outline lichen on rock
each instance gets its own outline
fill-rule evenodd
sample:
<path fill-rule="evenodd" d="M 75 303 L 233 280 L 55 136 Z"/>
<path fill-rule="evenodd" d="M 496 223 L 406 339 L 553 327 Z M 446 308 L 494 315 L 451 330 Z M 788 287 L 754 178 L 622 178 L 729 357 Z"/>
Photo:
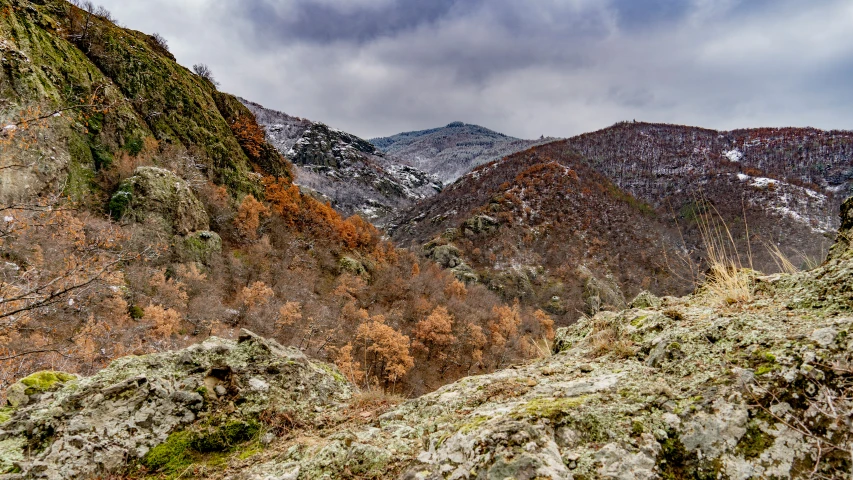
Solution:
<path fill-rule="evenodd" d="M 186 235 L 192 232 L 209 230 L 209 218 L 203 206 L 191 190 L 188 183 L 169 170 L 157 167 L 138 167 L 132 176 L 122 182 L 117 191 L 112 197 L 110 203 L 111 212 L 115 218 L 124 218 L 138 222 L 145 222 L 155 225 L 166 232 Z"/>

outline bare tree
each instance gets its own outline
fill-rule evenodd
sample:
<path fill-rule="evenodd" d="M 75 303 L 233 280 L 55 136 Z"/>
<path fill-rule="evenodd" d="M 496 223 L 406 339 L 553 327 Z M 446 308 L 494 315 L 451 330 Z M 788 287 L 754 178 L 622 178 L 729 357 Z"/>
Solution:
<path fill-rule="evenodd" d="M 155 44 L 164 50 L 169 51 L 168 43 L 166 39 L 161 35 L 159 33 L 155 33 L 150 36 Z"/>
<path fill-rule="evenodd" d="M 212 71 L 206 64 L 202 63 L 197 64 L 193 65 L 193 70 L 195 74 L 204 79 L 209 81 L 217 88 L 220 84 L 214 77 Z"/>

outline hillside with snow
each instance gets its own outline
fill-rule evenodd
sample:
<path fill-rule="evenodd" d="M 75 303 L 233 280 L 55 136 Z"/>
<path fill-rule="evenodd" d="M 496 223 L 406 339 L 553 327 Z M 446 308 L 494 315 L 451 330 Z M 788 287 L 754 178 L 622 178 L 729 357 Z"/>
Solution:
<path fill-rule="evenodd" d="M 443 185 L 437 178 L 405 162 L 385 154 L 368 141 L 321 123 L 308 120 L 265 108 L 256 103 L 240 99 L 254 113 L 259 124 L 264 129 L 268 141 L 292 163 L 296 174 L 296 181 L 302 189 L 332 204 L 339 211 L 346 215 L 358 214 L 380 226 L 388 215 L 440 191 Z"/>
<path fill-rule="evenodd" d="M 477 125 L 454 122 L 444 127 L 403 133 L 387 137 L 371 139 L 372 143 L 381 151 L 410 163 L 414 166 L 436 176 L 446 184 L 451 183 L 475 167 L 529 148 L 556 139 L 543 137 L 538 140 L 524 140 L 508 136 Z"/>

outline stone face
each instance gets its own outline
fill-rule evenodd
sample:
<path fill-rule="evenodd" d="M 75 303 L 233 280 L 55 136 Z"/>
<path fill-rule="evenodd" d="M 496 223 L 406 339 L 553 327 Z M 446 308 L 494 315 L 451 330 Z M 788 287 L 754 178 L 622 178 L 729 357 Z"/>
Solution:
<path fill-rule="evenodd" d="M 156 167 L 138 167 L 132 176 L 125 180 L 111 199 L 110 210 L 114 217 L 129 219 L 137 222 L 153 224 L 167 232 L 182 235 L 186 235 L 192 232 L 209 230 L 209 218 L 203 206 L 193 193 L 188 183 L 169 170 Z"/>

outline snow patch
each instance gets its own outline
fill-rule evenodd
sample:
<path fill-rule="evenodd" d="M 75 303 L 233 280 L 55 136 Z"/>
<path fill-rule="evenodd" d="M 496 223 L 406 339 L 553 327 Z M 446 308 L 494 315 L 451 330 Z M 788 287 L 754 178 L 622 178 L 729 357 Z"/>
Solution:
<path fill-rule="evenodd" d="M 724 156 L 728 158 L 730 162 L 740 162 L 744 155 L 738 148 L 734 149 L 726 152 L 724 152 Z"/>

